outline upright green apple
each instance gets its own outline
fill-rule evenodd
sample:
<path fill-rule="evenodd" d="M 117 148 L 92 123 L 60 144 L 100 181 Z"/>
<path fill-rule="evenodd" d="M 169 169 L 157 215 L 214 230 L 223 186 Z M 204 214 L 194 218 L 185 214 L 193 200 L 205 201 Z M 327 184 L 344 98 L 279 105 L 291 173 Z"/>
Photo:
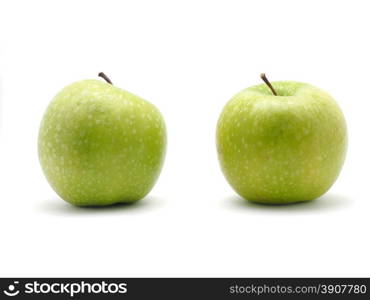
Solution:
<path fill-rule="evenodd" d="M 55 191 L 65 200 L 75 205 L 82 206 L 100 206 L 123 202 L 132 202 L 140 199 L 149 193 L 158 177 L 164 160 L 166 143 L 166 132 L 164 120 L 156 107 L 139 97 L 112 85 L 110 80 L 101 72 L 99 76 L 103 77 L 108 83 L 97 80 L 85 80 L 76 82 L 66 87 L 58 93 L 48 107 L 41 124 L 38 143 L 39 155 L 40 162 L 47 179 Z"/>
<path fill-rule="evenodd" d="M 309 84 L 291 81 L 269 82 L 262 73 L 261 78 L 267 83 L 245 89 L 233 97 L 224 108 L 218 122 L 216 135 L 218 154 L 222 170 L 226 178 L 235 191 L 244 198 L 255 202 L 276 204 L 280 204 L 311 200 L 323 195 L 331 186 L 339 174 L 345 158 L 347 143 L 347 135 L 345 119 L 339 107 L 332 97 L 325 92 Z"/>

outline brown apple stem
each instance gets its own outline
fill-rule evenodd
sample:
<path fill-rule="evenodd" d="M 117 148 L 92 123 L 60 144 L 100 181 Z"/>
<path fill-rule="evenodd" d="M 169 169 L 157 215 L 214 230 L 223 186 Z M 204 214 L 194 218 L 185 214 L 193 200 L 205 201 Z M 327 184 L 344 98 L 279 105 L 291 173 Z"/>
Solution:
<path fill-rule="evenodd" d="M 106 82 L 112 85 L 114 84 L 112 82 L 109 78 L 109 77 L 102 72 L 101 71 L 98 75 L 98 76 L 103 78 Z"/>
<path fill-rule="evenodd" d="M 260 76 L 261 78 L 266 84 L 270 89 L 272 91 L 273 95 L 277 96 L 277 94 L 275 90 L 267 78 L 265 74 L 266 73 L 262 73 Z"/>

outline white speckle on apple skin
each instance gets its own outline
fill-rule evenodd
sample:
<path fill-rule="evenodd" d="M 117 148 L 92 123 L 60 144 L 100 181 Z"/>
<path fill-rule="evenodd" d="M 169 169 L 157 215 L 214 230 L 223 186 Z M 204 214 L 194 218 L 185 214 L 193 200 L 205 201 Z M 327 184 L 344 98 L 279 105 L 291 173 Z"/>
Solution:
<path fill-rule="evenodd" d="M 98 80 L 84 80 L 72 84 L 63 89 L 52 101 L 45 114 L 41 124 L 38 143 L 40 163 L 49 182 L 56 192 L 65 200 L 73 204 L 81 206 L 90 205 L 107 205 L 119 202 L 132 202 L 143 198 L 153 187 L 159 175 L 164 160 L 166 144 L 166 130 L 164 121 L 158 109 L 148 102 L 130 93 Z"/>
<path fill-rule="evenodd" d="M 344 161 L 347 145 L 347 134 L 345 121 L 342 112 L 334 100 L 326 93 L 319 89 L 307 84 L 296 82 L 274 82 L 273 85 L 280 96 L 273 96 L 267 86 L 263 84 L 246 89 L 235 96 L 228 102 L 222 112 L 217 125 L 217 148 L 222 170 L 226 178 L 235 191 L 244 198 L 252 201 L 277 204 L 304 201 L 315 199 L 327 191 L 334 182 L 339 174 Z"/>

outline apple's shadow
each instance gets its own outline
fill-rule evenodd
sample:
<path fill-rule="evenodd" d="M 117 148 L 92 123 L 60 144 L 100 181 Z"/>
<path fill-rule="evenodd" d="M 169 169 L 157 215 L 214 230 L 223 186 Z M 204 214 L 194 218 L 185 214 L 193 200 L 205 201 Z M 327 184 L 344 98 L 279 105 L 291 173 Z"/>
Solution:
<path fill-rule="evenodd" d="M 225 200 L 228 204 L 228 206 L 236 209 L 240 210 L 240 208 L 257 210 L 261 211 L 272 212 L 295 212 L 299 211 L 306 212 L 310 212 L 329 211 L 341 209 L 346 207 L 350 205 L 351 201 L 349 197 L 342 195 L 332 194 L 328 193 L 314 200 L 310 201 L 287 204 L 262 204 L 245 200 L 238 196 L 229 197 L 229 198 Z"/>
<path fill-rule="evenodd" d="M 99 206 L 81 207 L 72 205 L 66 202 L 61 199 L 51 199 L 42 203 L 39 207 L 40 210 L 45 213 L 57 215 L 85 215 L 108 214 L 119 214 L 127 212 L 131 212 L 148 211 L 153 209 L 159 206 L 161 201 L 158 197 L 148 196 L 143 199 L 132 203 L 123 203 L 115 204 L 107 206 Z"/>

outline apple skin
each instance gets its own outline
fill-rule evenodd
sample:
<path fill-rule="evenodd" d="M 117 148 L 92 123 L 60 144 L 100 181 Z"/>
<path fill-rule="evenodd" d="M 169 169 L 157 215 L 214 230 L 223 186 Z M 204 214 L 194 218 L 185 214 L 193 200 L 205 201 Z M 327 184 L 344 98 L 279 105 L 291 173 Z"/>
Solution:
<path fill-rule="evenodd" d="M 79 206 L 102 206 L 123 202 L 127 203 L 136 201 L 147 195 L 154 185 L 160 173 L 164 159 L 166 144 L 166 130 L 164 121 L 159 111 L 155 106 L 139 97 L 112 85 L 98 80 L 82 80 L 74 83 L 66 87 L 57 94 L 47 109 L 41 124 L 38 143 L 39 159 L 43 170 L 49 183 L 61 198 L 70 203 Z"/>
<path fill-rule="evenodd" d="M 270 204 L 281 204 L 312 200 L 322 195 L 332 186 L 339 174 L 345 159 L 347 144 L 347 132 L 345 119 L 339 107 L 333 98 L 325 92 L 309 84 L 291 81 L 279 81 L 271 83 L 277 92 L 278 96 L 273 95 L 267 85 L 263 84 L 248 88 L 235 95 L 225 106 L 220 116 L 217 126 L 216 140 L 219 160 L 224 174 L 228 182 L 239 195 L 245 199 L 255 202 Z"/>

